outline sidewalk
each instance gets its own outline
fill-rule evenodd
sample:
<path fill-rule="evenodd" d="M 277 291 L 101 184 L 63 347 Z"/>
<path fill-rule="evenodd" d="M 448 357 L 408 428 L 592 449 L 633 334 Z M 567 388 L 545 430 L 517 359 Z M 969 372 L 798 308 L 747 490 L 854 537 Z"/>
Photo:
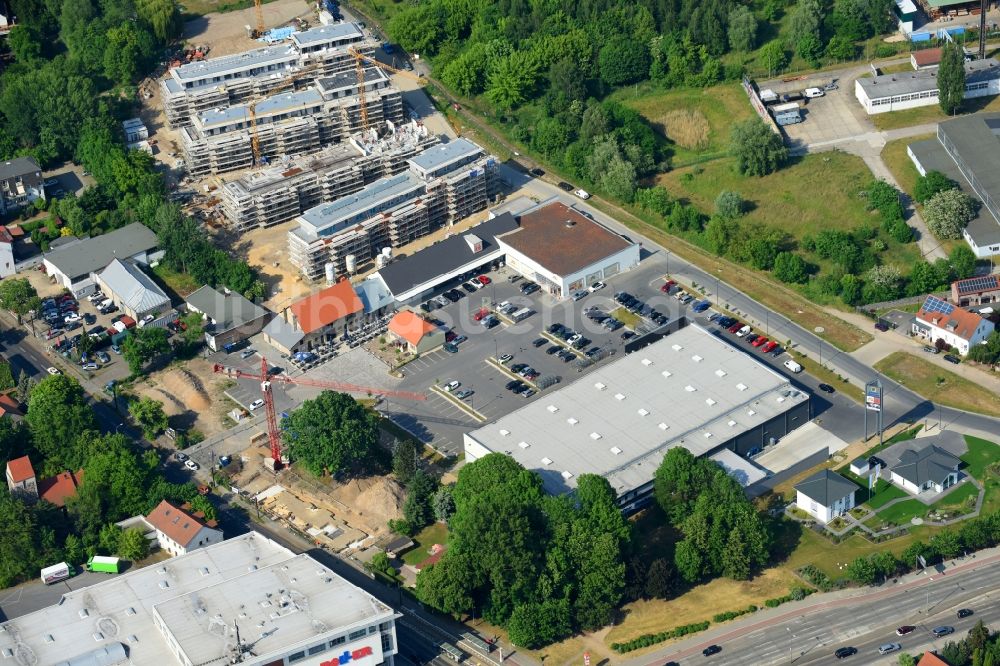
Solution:
<path fill-rule="evenodd" d="M 880 587 L 862 587 L 814 594 L 801 601 L 788 603 L 773 609 L 763 609 L 744 619 L 722 625 L 688 639 L 622 662 L 629 666 L 644 666 L 661 663 L 665 657 L 680 658 L 692 656 L 713 643 L 721 643 L 772 626 L 781 624 L 800 616 L 824 610 L 870 602 L 903 593 L 930 583 L 940 576 L 914 572 L 897 578 L 895 584 L 887 583 Z M 1000 562 L 1000 546 L 978 552 L 965 560 L 950 560 L 941 564 L 948 575 L 987 567 Z"/>

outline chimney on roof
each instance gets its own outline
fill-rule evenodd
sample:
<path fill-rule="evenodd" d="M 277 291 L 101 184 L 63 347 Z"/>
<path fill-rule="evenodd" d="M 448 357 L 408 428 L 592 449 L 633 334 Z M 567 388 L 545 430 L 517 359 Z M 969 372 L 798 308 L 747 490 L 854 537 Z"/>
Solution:
<path fill-rule="evenodd" d="M 568 219 L 565 223 L 565 227 L 567 228 L 571 228 L 575 226 L 576 222 L 574 220 Z"/>

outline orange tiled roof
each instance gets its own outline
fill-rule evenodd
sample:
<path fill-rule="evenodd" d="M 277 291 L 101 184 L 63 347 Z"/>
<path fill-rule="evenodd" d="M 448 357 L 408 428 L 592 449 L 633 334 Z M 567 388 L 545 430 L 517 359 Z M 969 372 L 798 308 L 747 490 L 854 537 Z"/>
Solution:
<path fill-rule="evenodd" d="M 929 296 L 915 317 L 920 321 L 942 329 L 946 329 L 965 340 L 971 340 L 977 329 L 984 319 L 979 315 L 956 306 L 947 314 L 937 311 L 926 309 L 939 300 Z"/>
<path fill-rule="evenodd" d="M 350 315 L 363 310 L 363 305 L 350 282 L 346 279 L 335 284 L 295 303 L 289 307 L 295 316 L 299 327 L 306 335 Z"/>
<path fill-rule="evenodd" d="M 950 666 L 947 662 L 942 659 L 932 652 L 926 652 L 916 666 Z"/>
<path fill-rule="evenodd" d="M 63 507 L 68 499 L 76 495 L 77 490 L 83 480 L 84 470 L 80 469 L 76 472 L 63 472 L 54 477 L 44 479 L 39 482 L 39 494 L 40 498 L 47 501 L 56 506 Z"/>
<path fill-rule="evenodd" d="M 145 519 L 155 528 L 183 547 L 188 545 L 205 525 L 193 516 L 163 500 Z"/>
<path fill-rule="evenodd" d="M 388 329 L 400 338 L 406 341 L 412 345 L 417 345 L 424 336 L 436 329 L 432 324 L 431 324 L 411 311 L 403 310 L 394 316 L 389 322 Z"/>
<path fill-rule="evenodd" d="M 28 456 L 24 456 L 7 462 L 8 468 L 13 483 L 19 483 L 35 476 L 34 471 Z"/>

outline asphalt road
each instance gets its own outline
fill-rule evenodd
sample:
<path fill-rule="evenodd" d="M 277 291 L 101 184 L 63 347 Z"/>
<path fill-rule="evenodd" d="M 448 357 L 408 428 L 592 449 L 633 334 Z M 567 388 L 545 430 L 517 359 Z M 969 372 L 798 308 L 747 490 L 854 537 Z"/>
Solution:
<path fill-rule="evenodd" d="M 888 643 L 900 643 L 904 652 L 918 654 L 927 649 L 941 649 L 947 642 L 963 635 L 980 619 L 995 625 L 1000 617 L 1000 557 L 994 551 L 989 558 L 983 555 L 947 567 L 944 571 L 908 577 L 895 584 L 890 582 L 878 588 L 868 588 L 866 595 L 838 599 L 826 596 L 807 601 L 805 607 L 769 611 L 769 616 L 753 618 L 722 627 L 705 635 L 635 660 L 630 663 L 656 666 L 672 660 L 682 664 L 704 663 L 719 664 L 830 664 L 835 663 L 896 664 L 897 655 L 879 656 L 878 646 Z M 836 648 L 854 646 L 859 653 L 841 663 L 833 656 Z M 954 626 L 956 634 L 936 640 L 930 629 L 942 625 Z M 707 660 L 700 652 L 711 643 L 721 645 L 723 651 Z M 894 630 L 901 625 L 913 625 L 918 628 L 908 636 L 897 637 Z M 968 607 L 976 612 L 971 618 L 957 619 L 956 610 Z"/>
<path fill-rule="evenodd" d="M 746 313 L 741 317 L 757 326 L 764 324 L 774 339 L 792 340 L 798 349 L 812 358 L 822 358 L 824 365 L 831 366 L 854 383 L 863 386 L 866 381 L 880 379 L 884 388 L 884 420 L 886 429 L 897 422 L 914 422 L 927 418 L 940 418 L 946 428 L 978 431 L 985 434 L 1000 432 L 1000 419 L 973 414 L 945 407 L 939 407 L 838 349 L 784 316 L 774 312 L 727 284 L 717 276 L 705 272 L 673 254 L 670 250 L 651 241 L 597 211 L 591 210 L 595 217 L 620 233 L 630 235 L 647 250 L 667 253 L 670 274 L 681 278 L 685 282 L 695 282 L 709 287 L 718 284 L 718 290 L 722 300 L 730 305 L 730 309 Z M 526 187 L 545 197 L 558 197 L 568 204 L 581 202 L 551 184 L 540 179 L 536 179 L 506 163 L 501 165 L 501 177 L 511 183 L 513 188 Z"/>

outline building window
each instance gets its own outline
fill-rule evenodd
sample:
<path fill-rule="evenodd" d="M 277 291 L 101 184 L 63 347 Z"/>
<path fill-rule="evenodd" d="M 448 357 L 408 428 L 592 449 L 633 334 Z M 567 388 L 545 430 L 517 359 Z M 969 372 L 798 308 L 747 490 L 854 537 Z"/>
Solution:
<path fill-rule="evenodd" d="M 293 663 L 304 659 L 306 655 L 304 650 L 294 653 L 288 657 L 288 662 Z"/>
<path fill-rule="evenodd" d="M 308 654 L 313 655 L 317 654 L 326 650 L 327 648 L 326 643 L 313 646 L 308 649 Z"/>
<path fill-rule="evenodd" d="M 369 634 L 373 634 L 377 632 L 378 628 L 375 625 L 368 627 L 368 632 Z"/>
<path fill-rule="evenodd" d="M 345 643 L 347 639 L 343 636 L 339 636 L 329 642 L 329 646 L 332 648 Z"/>
<path fill-rule="evenodd" d="M 383 633 L 381 636 L 381 641 L 382 649 L 383 653 L 389 653 L 393 648 L 393 644 L 392 637 L 391 633 Z"/>
<path fill-rule="evenodd" d="M 361 629 L 351 632 L 348 636 L 348 640 L 354 640 L 363 637 L 367 634 L 367 629 Z"/>

